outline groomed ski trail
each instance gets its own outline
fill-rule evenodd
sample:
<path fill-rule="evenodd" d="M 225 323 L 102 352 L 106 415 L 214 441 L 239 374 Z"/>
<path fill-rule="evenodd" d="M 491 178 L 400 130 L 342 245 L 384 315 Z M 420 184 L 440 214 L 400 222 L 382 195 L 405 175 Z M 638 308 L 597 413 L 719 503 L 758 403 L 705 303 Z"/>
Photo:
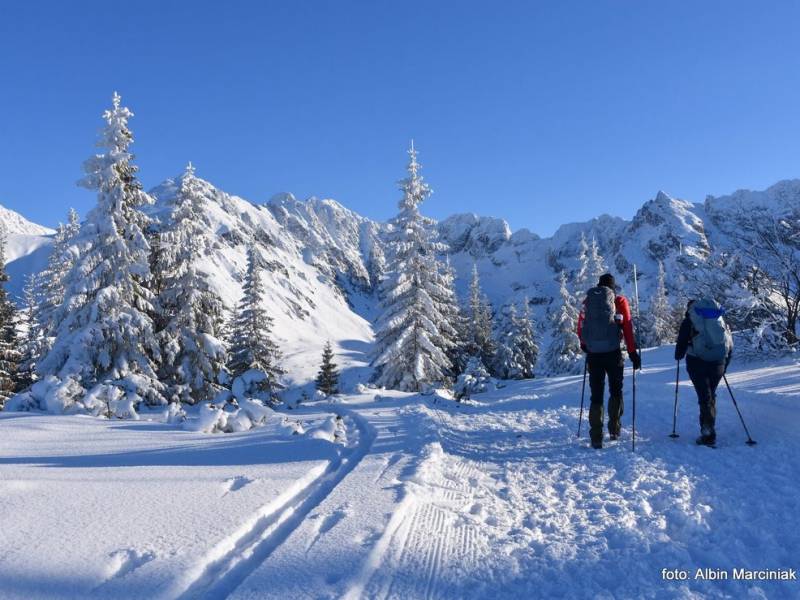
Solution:
<path fill-rule="evenodd" d="M 166 599 L 190 600 L 221 600 L 227 597 L 285 541 L 315 507 L 321 503 L 367 454 L 374 440 L 374 431 L 362 417 L 350 411 L 338 409 L 332 412 L 353 423 L 354 427 L 348 427 L 348 441 L 356 436 L 356 441 L 344 450 L 339 460 L 312 469 L 276 499 L 262 507 L 233 534 L 218 543 L 164 595 Z"/>

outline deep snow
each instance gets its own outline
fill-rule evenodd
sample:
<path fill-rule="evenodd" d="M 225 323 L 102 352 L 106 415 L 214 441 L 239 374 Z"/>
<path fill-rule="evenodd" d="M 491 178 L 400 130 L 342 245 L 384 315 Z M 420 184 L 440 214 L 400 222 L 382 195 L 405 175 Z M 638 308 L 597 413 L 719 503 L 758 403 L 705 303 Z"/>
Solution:
<path fill-rule="evenodd" d="M 371 390 L 285 412 L 290 419 L 304 421 L 307 434 L 292 436 L 276 414 L 268 427 L 238 434 L 199 434 L 152 422 L 111 422 L 87 417 L 0 413 L 0 598 L 800 598 L 798 582 L 661 581 L 661 569 L 734 568 L 798 568 L 800 543 L 798 482 L 800 441 L 794 412 L 800 392 L 798 363 L 733 365 L 729 379 L 757 446 L 749 447 L 725 388 L 719 390 L 718 449 L 695 446 L 698 407 L 683 372 L 677 441 L 670 438 L 675 369 L 670 347 L 644 352 L 645 371 L 637 379 L 637 452 L 630 452 L 631 385 L 628 371 L 623 439 L 599 451 L 590 450 L 586 439 L 576 440 L 581 377 L 566 377 L 510 383 L 460 406 L 443 398 Z M 334 412 L 342 415 L 346 440 L 312 433 L 330 430 Z"/>

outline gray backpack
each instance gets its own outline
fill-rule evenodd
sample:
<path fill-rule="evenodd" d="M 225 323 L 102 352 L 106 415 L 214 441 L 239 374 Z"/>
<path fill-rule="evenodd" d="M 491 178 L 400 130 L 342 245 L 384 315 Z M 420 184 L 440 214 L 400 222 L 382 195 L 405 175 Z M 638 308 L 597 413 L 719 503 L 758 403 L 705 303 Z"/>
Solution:
<path fill-rule="evenodd" d="M 582 338 L 589 352 L 596 353 L 610 352 L 620 349 L 621 334 L 620 327 L 615 321 L 616 308 L 614 291 L 607 287 L 601 286 L 588 290 L 585 302 L 584 320 L 582 330 Z"/>
<path fill-rule="evenodd" d="M 704 298 L 693 303 L 689 309 L 689 316 L 694 330 L 688 354 L 709 362 L 723 362 L 726 358 L 731 347 L 730 335 L 727 329 L 723 316 L 725 312 L 715 300 Z"/>

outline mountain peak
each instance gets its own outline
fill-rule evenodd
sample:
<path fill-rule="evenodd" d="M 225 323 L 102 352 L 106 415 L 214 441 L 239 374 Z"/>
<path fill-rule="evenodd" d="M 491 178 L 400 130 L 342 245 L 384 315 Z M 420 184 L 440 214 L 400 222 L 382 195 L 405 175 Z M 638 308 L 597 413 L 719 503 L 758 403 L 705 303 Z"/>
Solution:
<path fill-rule="evenodd" d="M 5 226 L 7 233 L 11 234 L 44 236 L 53 234 L 54 230 L 37 224 L 30 221 L 17 212 L 0 205 L 0 222 Z"/>

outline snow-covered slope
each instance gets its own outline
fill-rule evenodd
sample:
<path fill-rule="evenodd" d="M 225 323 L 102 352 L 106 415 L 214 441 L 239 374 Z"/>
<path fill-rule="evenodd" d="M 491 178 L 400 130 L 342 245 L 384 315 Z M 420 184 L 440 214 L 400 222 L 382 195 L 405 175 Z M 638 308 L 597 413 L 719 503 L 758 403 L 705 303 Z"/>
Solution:
<path fill-rule="evenodd" d="M 351 308 L 351 303 L 360 291 L 352 290 L 349 296 L 337 282 L 340 268 L 349 273 L 350 268 L 356 270 L 354 280 L 366 285 L 366 270 L 358 271 L 355 257 L 351 264 L 315 260 L 314 249 L 325 249 L 325 245 L 309 235 L 305 237 L 299 227 L 279 222 L 271 210 L 219 190 L 203 180 L 205 212 L 212 224 L 212 233 L 216 238 L 211 251 L 198 266 L 200 270 L 209 274 L 212 284 L 220 294 L 227 309 L 233 310 L 239 300 L 246 266 L 247 247 L 252 244 L 259 250 L 266 267 L 264 282 L 270 292 L 266 305 L 275 320 L 274 332 L 284 353 L 289 382 L 308 379 L 314 375 L 326 339 L 333 341 L 344 369 L 362 369 L 365 364 L 364 350 L 372 338 L 371 325 Z M 151 191 L 157 202 L 148 209 L 151 215 L 163 221 L 167 219 L 177 188 L 178 180 L 170 179 Z M 323 203 L 321 208 L 334 212 L 341 207 Z M 340 225 L 343 232 L 348 231 L 349 223 L 345 220 Z"/>
<path fill-rule="evenodd" d="M 11 280 L 6 285 L 11 296 L 16 299 L 20 297 L 26 275 L 40 270 L 45 266 L 51 242 L 50 236 L 55 233 L 52 229 L 33 223 L 18 213 L 0 205 L 0 223 L 4 227 L 7 234 L 7 244 L 5 250 L 5 256 L 7 263 L 7 270 Z"/>
<path fill-rule="evenodd" d="M 53 230 L 30 221 L 18 213 L 5 207 L 0 204 L 0 221 L 8 234 L 15 234 L 39 236 L 44 236 L 54 234 Z"/>

